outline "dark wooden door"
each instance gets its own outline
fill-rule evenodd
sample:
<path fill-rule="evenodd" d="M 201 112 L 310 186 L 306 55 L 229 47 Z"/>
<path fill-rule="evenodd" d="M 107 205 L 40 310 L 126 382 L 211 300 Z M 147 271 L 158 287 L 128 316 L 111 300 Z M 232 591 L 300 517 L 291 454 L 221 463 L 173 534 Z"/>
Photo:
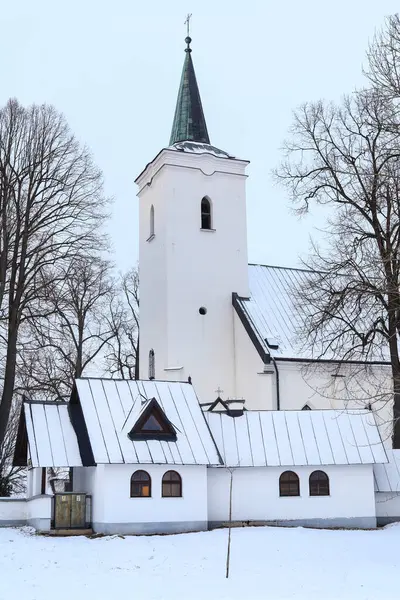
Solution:
<path fill-rule="evenodd" d="M 54 525 L 57 529 L 80 528 L 85 528 L 86 497 L 85 494 L 56 494 L 55 499 L 55 514 Z"/>
<path fill-rule="evenodd" d="M 69 528 L 71 525 L 71 495 L 55 495 L 55 528 Z"/>
<path fill-rule="evenodd" d="M 85 495 L 75 494 L 71 496 L 71 528 L 81 528 L 85 527 Z"/>

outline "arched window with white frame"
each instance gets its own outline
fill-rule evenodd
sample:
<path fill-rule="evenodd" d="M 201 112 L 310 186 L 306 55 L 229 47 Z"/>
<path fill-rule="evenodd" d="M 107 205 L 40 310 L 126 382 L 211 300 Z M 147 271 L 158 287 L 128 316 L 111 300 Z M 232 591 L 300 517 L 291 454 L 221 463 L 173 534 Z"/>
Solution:
<path fill-rule="evenodd" d="M 203 197 L 201 201 L 201 229 L 206 230 L 212 230 L 212 217 L 211 202 L 208 197 Z"/>

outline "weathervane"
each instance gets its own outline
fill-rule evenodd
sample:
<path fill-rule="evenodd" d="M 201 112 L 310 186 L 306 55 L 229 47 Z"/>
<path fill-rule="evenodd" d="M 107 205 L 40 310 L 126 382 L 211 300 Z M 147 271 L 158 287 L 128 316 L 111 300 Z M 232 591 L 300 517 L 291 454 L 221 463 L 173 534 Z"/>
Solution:
<path fill-rule="evenodd" d="M 185 21 L 184 24 L 187 25 L 187 37 L 190 37 L 190 20 L 192 16 L 192 13 L 188 13 Z"/>
<path fill-rule="evenodd" d="M 185 39 L 186 44 L 187 42 L 187 47 L 184 51 L 190 53 L 191 51 L 190 44 L 192 40 L 191 41 L 190 32 L 190 20 L 192 16 L 192 14 L 190 13 L 188 13 L 186 19 L 184 23 L 187 27 L 187 36 Z"/>

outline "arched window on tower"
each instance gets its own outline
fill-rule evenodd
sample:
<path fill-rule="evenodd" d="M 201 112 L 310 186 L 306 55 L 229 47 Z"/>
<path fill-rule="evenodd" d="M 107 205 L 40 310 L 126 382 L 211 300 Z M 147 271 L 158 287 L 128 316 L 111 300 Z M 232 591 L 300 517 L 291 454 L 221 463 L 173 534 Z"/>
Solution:
<path fill-rule="evenodd" d="M 212 228 L 211 202 L 210 201 L 207 197 L 203 197 L 202 201 L 201 202 L 201 229 L 211 230 Z"/>
<path fill-rule="evenodd" d="M 155 379 L 155 354 L 153 349 L 152 348 L 149 352 L 149 380 L 151 380 Z"/>
<path fill-rule="evenodd" d="M 151 205 L 150 212 L 150 229 L 149 238 L 152 238 L 155 234 L 155 220 L 154 207 L 155 206 Z"/>

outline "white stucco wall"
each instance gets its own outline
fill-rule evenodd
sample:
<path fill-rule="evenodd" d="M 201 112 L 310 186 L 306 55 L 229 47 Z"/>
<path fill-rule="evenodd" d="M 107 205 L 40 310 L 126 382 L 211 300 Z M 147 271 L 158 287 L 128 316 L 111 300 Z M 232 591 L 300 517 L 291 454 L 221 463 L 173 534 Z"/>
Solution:
<path fill-rule="evenodd" d="M 27 476 L 27 497 L 37 496 L 41 494 L 42 480 L 42 467 L 32 468 L 28 469 Z M 46 490 L 45 488 L 46 493 L 51 493 L 50 485 L 46 476 Z"/>
<path fill-rule="evenodd" d="M 18 499 L 14 498 L 0 498 L 0 527 L 3 527 L 19 525 L 23 525 L 26 523 L 27 515 L 27 503 L 25 498 Z"/>
<path fill-rule="evenodd" d="M 373 474 L 372 465 L 357 465 L 353 466 L 329 466 L 323 468 L 330 478 L 330 496 L 322 497 L 309 497 L 309 476 L 316 467 L 299 467 L 291 469 L 300 477 L 300 497 L 279 497 L 279 476 L 285 469 L 278 467 L 256 468 L 238 468 L 233 471 L 233 488 L 232 521 L 290 521 L 313 525 L 351 526 L 370 527 L 375 526 L 375 507 Z M 230 473 L 226 469 L 212 468 L 208 470 L 208 514 L 209 522 L 214 523 L 226 522 L 229 517 L 229 503 Z"/>
<path fill-rule="evenodd" d="M 370 367 L 367 374 L 364 366 L 356 365 L 346 365 L 341 367 L 340 372 L 344 377 L 334 377 L 336 370 L 336 365 L 322 363 L 309 365 L 299 362 L 277 360 L 280 382 L 281 410 L 301 409 L 306 403 L 315 409 L 339 409 L 343 407 L 352 408 L 361 408 L 371 400 L 381 418 L 387 420 L 391 410 L 389 402 L 378 402 L 378 397 L 383 391 L 383 385 L 390 384 L 390 372 L 387 367 L 377 365 Z"/>
<path fill-rule="evenodd" d="M 273 370 L 273 365 L 270 365 L 270 373 L 264 373 L 264 364 L 249 336 L 238 316 L 232 307 L 233 315 L 234 332 L 235 376 L 235 398 L 245 398 L 245 405 L 248 410 L 271 410 L 276 409 L 276 395 L 275 376 Z"/>
<path fill-rule="evenodd" d="M 170 468 L 165 465 L 100 465 L 94 468 L 82 468 L 79 477 L 79 490 L 92 494 L 92 520 L 94 529 L 99 532 L 114 533 L 166 532 L 207 529 L 207 475 L 205 466 L 178 466 L 174 469 L 182 476 L 182 498 L 161 498 L 161 482 L 163 474 Z M 152 498 L 130 498 L 130 477 L 138 469 L 146 470 L 151 477 L 152 491 Z"/>
<path fill-rule="evenodd" d="M 33 526 L 39 531 L 49 531 L 51 528 L 52 500 L 52 496 L 46 495 L 42 495 L 27 500 L 27 524 Z"/>
<path fill-rule="evenodd" d="M 400 493 L 392 492 L 377 492 L 375 495 L 376 507 L 376 511 L 378 523 L 383 525 L 395 521 L 400 521 Z"/>
<path fill-rule="evenodd" d="M 225 397 L 235 397 L 235 373 L 232 292 L 248 295 L 247 237 L 246 226 L 245 173 L 246 162 L 217 158 L 210 155 L 190 154 L 164 151 L 152 164 L 139 181 L 139 214 L 140 226 L 139 245 L 141 309 L 140 320 L 141 335 L 140 344 L 140 377 L 148 378 L 148 354 L 151 347 L 155 349 L 156 379 L 185 380 L 191 375 L 200 402 L 214 401 L 218 386 L 224 390 Z M 209 197 L 212 203 L 213 231 L 202 231 L 200 206 L 203 196 Z M 155 209 L 155 238 L 148 242 L 151 204 Z M 203 316 L 198 312 L 203 305 L 208 313 Z"/>
<path fill-rule="evenodd" d="M 74 467 L 73 472 L 73 491 L 77 493 L 80 492 L 92 495 L 91 504 L 91 516 L 92 522 L 104 523 L 104 508 L 105 496 L 103 486 L 105 480 L 104 473 L 105 465 L 99 465 L 96 467 Z"/>

